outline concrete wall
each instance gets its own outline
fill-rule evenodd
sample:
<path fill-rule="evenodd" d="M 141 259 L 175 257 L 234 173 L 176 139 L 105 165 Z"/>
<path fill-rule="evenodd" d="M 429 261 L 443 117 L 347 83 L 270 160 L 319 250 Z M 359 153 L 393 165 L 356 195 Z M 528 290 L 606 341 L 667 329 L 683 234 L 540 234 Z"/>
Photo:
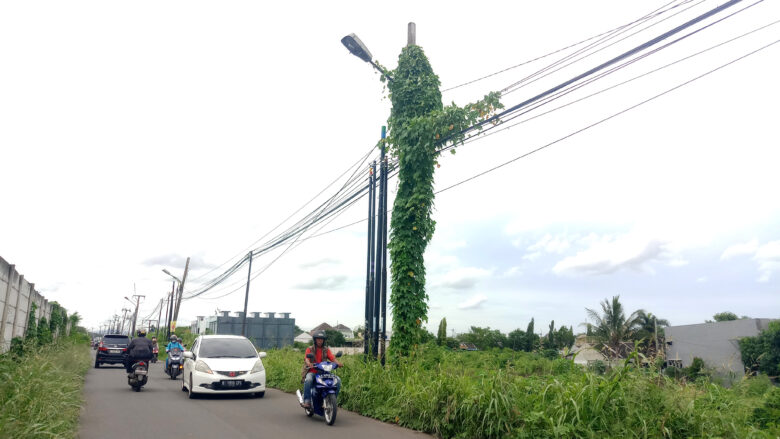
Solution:
<path fill-rule="evenodd" d="M 36 321 L 45 316 L 49 322 L 52 308 L 47 299 L 35 290 L 34 284 L 27 281 L 24 276 L 17 272 L 15 267 L 0 256 L 0 353 L 6 352 L 10 346 L 11 340 L 15 337 L 24 337 L 26 333 L 29 313 L 32 303 L 37 303 Z"/>
<path fill-rule="evenodd" d="M 295 319 L 290 317 L 290 313 L 267 313 L 263 316 L 257 312 L 251 312 L 247 318 L 247 337 L 251 339 L 256 346 L 263 349 L 280 348 L 293 344 L 294 335 Z M 210 316 L 203 319 L 199 319 L 192 325 L 200 334 L 204 334 L 207 327 L 214 334 L 226 334 L 241 335 L 243 327 L 243 312 L 237 312 L 232 316 L 227 310 L 218 316 Z"/>

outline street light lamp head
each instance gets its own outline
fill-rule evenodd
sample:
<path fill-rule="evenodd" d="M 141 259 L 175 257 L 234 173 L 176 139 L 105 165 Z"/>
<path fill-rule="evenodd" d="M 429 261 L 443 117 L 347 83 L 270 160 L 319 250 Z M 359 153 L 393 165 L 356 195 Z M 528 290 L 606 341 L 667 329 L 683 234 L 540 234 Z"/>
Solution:
<path fill-rule="evenodd" d="M 373 58 L 370 52 L 363 42 L 353 33 L 348 35 L 341 39 L 342 44 L 354 55 L 366 62 L 371 62 L 372 58 Z"/>

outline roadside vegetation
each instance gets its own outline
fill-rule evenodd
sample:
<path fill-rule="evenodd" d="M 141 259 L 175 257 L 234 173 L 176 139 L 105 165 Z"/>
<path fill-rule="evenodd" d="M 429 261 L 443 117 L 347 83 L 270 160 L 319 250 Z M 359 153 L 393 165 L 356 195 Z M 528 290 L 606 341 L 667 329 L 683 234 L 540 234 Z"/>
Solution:
<path fill-rule="evenodd" d="M 375 361 L 364 361 L 362 356 L 342 357 L 345 367 L 337 372 L 344 381 L 338 403 L 346 409 L 385 421 L 448 438 L 666 438 L 687 437 L 774 438 L 780 435 L 780 392 L 766 376 L 746 378 L 731 388 L 725 388 L 704 378 L 692 381 L 670 378 L 654 367 L 639 367 L 639 354 L 633 354 L 618 367 L 601 374 L 575 365 L 571 360 L 546 358 L 536 353 L 517 352 L 506 348 L 472 352 L 454 351 L 431 342 L 417 349 L 408 357 L 395 360 L 384 368 Z M 272 350 L 265 360 L 268 386 L 292 392 L 299 388 L 302 352 L 292 349 Z"/>
<path fill-rule="evenodd" d="M 77 326 L 79 319 L 78 314 L 68 317 L 63 311 L 55 313 L 50 321 L 42 319 L 28 326 L 27 338 L 14 338 L 11 351 L 0 357 L 0 435 L 3 439 L 70 438 L 76 435 L 82 402 L 82 391 L 85 374 L 91 364 L 89 337 L 85 330 Z M 65 334 L 67 320 L 72 324 L 70 334 Z"/>

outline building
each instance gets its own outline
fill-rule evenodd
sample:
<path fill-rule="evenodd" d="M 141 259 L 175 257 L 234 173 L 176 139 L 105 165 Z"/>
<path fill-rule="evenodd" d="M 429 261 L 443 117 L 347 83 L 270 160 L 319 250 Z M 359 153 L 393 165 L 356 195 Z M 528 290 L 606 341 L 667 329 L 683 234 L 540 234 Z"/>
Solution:
<path fill-rule="evenodd" d="M 313 340 L 312 335 L 306 332 L 303 332 L 294 338 L 294 342 L 298 342 L 306 344 L 313 344 Z"/>
<path fill-rule="evenodd" d="M 569 357 L 574 357 L 574 363 L 579 365 L 588 366 L 600 361 L 606 364 L 610 363 L 609 359 L 595 347 L 595 343 L 586 336 L 582 335 L 577 337 L 574 344 L 568 353 Z"/>
<path fill-rule="evenodd" d="M 308 333 L 312 336 L 315 332 L 320 331 L 335 330 L 335 328 L 328 324 L 324 322 L 314 328 Z"/>
<path fill-rule="evenodd" d="M 350 340 L 354 338 L 355 338 L 352 329 L 343 324 L 338 324 L 333 328 L 338 331 L 343 335 L 346 340 Z"/>
<path fill-rule="evenodd" d="M 280 313 L 278 318 L 274 312 L 267 312 L 265 317 L 261 317 L 259 312 L 253 312 L 246 318 L 246 336 L 259 348 L 263 349 L 280 348 L 292 345 L 294 336 L 295 319 L 290 317 L 290 313 Z M 198 316 L 191 326 L 192 332 L 196 334 L 224 334 L 241 335 L 243 326 L 243 312 L 236 312 L 235 316 L 231 316 L 229 311 L 222 311 L 221 315 L 209 316 Z"/>
<path fill-rule="evenodd" d="M 744 376 L 744 368 L 738 343 L 740 338 L 757 336 L 760 332 L 768 328 L 768 324 L 773 319 L 742 319 L 738 320 L 678 326 L 671 326 L 664 328 L 666 345 L 666 365 L 680 367 L 689 367 L 694 357 L 702 358 L 706 367 L 713 368 L 717 372 L 723 374 L 734 374 L 739 377 Z"/>

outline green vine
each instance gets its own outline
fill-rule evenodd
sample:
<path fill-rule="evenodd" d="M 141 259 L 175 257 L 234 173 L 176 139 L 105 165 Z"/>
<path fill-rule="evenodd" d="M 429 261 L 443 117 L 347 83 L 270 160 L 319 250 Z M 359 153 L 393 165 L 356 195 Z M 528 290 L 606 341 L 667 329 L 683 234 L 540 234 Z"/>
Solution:
<path fill-rule="evenodd" d="M 465 137 L 462 131 L 480 121 L 490 118 L 501 106 L 499 93 L 490 93 L 480 101 L 459 107 L 453 103 L 445 108 L 439 88 L 440 83 L 420 46 L 412 45 L 402 49 L 397 69 L 389 73 L 393 81 L 388 81 L 392 110 L 388 122 L 389 132 L 386 140 L 390 156 L 399 159 L 399 182 L 392 213 L 389 248 L 391 264 L 391 303 L 393 314 L 391 349 L 394 354 L 406 356 L 421 339 L 423 322 L 427 322 L 428 298 L 425 288 L 424 252 L 433 235 L 436 223 L 431 217 L 434 197 L 433 186 L 435 168 L 439 166 L 438 157 L 441 147 L 461 144 Z"/>

